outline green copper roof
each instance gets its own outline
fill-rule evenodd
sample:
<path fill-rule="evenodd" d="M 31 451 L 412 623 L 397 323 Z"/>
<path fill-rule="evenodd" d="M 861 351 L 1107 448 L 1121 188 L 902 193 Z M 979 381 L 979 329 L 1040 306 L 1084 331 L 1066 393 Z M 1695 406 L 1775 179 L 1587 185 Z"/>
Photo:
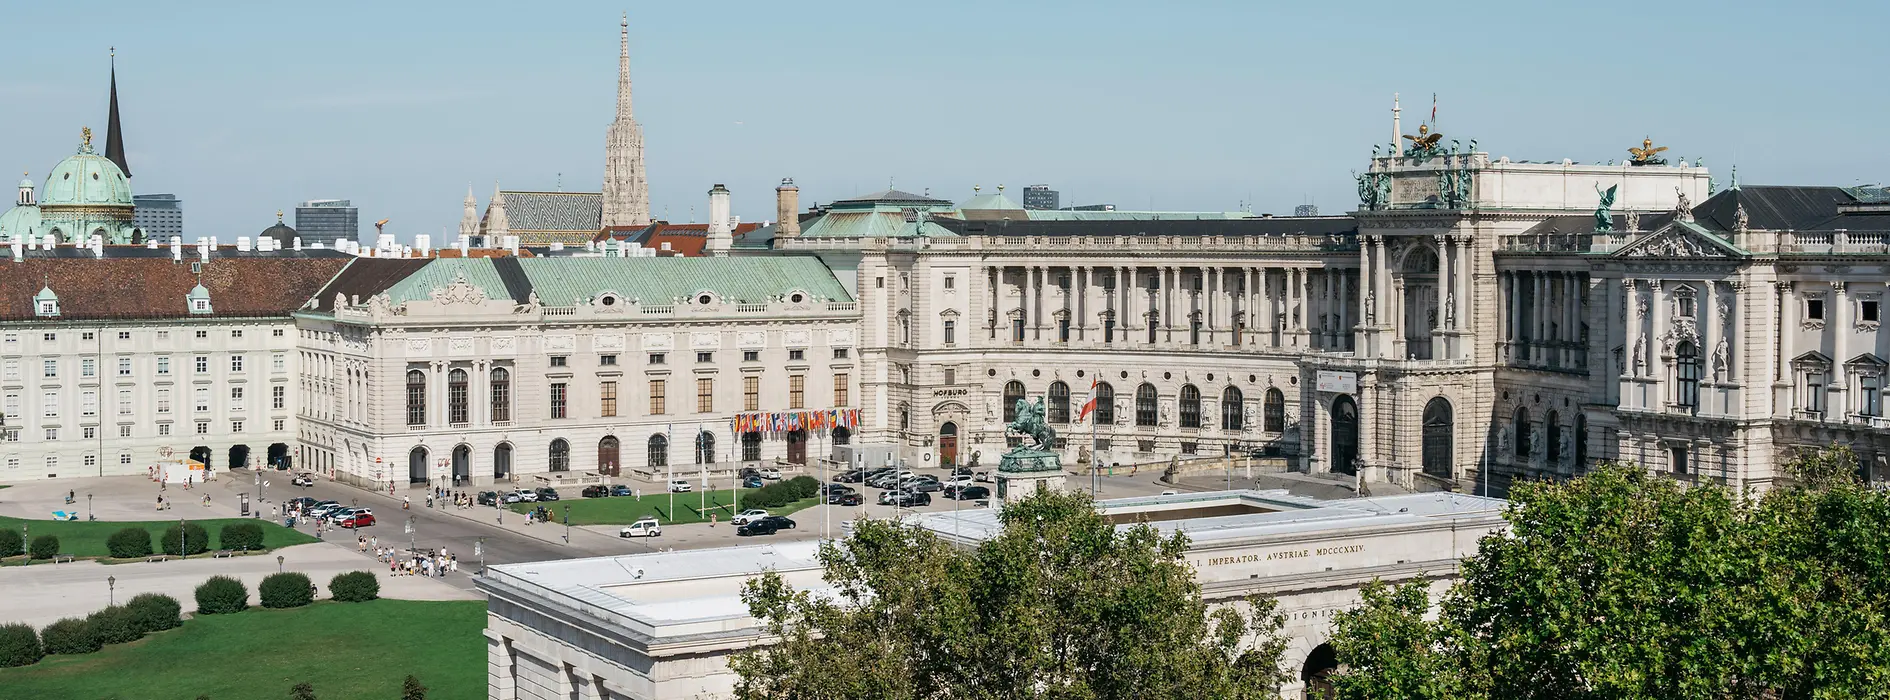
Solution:
<path fill-rule="evenodd" d="M 447 287 L 463 275 L 467 282 L 482 289 L 489 298 L 508 298 L 521 302 L 534 294 L 542 305 L 556 307 L 574 306 L 610 293 L 642 304 L 668 304 L 706 291 L 732 303 L 762 303 L 798 290 L 819 299 L 852 302 L 852 298 L 821 260 L 810 256 L 759 256 L 755 257 L 654 258 L 510 258 L 436 259 L 385 290 L 393 304 L 430 298 L 432 290 Z"/>
<path fill-rule="evenodd" d="M 857 211 L 831 211 L 803 225 L 802 237 L 871 238 L 950 237 L 956 235 L 930 221 L 910 222 L 906 220 L 905 212 L 896 207 L 881 207 L 876 210 L 872 209 Z"/>
<path fill-rule="evenodd" d="M 34 297 L 35 301 L 57 301 L 57 295 L 48 286 L 41 289 Z"/>
<path fill-rule="evenodd" d="M 95 153 L 90 145 L 89 132 L 87 138 L 75 154 L 64 159 L 51 171 L 39 196 L 40 206 L 112 206 L 133 207 L 132 192 L 126 176 L 112 161 Z"/>

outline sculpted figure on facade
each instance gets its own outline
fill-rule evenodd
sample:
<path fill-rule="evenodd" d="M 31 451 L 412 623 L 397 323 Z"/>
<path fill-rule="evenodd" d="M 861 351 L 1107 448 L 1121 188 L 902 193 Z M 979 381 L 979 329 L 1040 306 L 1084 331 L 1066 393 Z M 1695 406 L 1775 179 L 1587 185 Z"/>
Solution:
<path fill-rule="evenodd" d="M 1545 426 L 1541 429 L 1530 431 L 1529 444 L 1529 453 L 1533 461 L 1539 464 L 1546 460 L 1546 455 L 1543 441 L 1544 439 L 1543 435 L 1546 431 L 1548 426 Z"/>
<path fill-rule="evenodd" d="M 1567 467 L 1580 467 L 1575 464 L 1575 443 L 1577 438 L 1571 433 L 1570 438 L 1563 440 L 1560 446 L 1560 454 L 1558 457 L 1558 462 Z"/>
<path fill-rule="evenodd" d="M 1496 451 L 1498 455 L 1509 455 L 1512 448 L 1512 440 L 1511 429 L 1508 425 L 1498 426 L 1496 433 Z"/>
<path fill-rule="evenodd" d="M 1722 382 L 1726 379 L 1729 363 L 1729 343 L 1723 336 L 1716 345 L 1711 357 L 1713 377 L 1716 382 Z"/>
<path fill-rule="evenodd" d="M 1625 229 L 1629 233 L 1640 231 L 1639 224 L 1640 216 L 1638 212 L 1629 211 L 1624 214 Z"/>

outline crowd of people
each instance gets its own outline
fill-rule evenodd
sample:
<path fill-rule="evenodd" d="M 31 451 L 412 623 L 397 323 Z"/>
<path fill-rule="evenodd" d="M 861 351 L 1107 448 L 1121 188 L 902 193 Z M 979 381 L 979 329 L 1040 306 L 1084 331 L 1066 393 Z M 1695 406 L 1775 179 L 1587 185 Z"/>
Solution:
<path fill-rule="evenodd" d="M 458 571 L 457 556 L 444 548 L 431 551 L 417 551 L 403 553 L 392 547 L 379 547 L 378 537 L 358 536 L 358 550 L 365 554 L 371 550 L 378 561 L 388 564 L 391 576 L 422 576 L 438 578 Z"/>

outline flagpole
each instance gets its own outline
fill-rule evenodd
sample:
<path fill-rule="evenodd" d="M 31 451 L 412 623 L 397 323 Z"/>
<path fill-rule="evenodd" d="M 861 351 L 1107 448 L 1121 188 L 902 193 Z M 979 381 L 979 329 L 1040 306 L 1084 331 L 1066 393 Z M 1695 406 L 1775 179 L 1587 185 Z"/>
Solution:
<path fill-rule="evenodd" d="M 668 424 L 664 435 L 665 445 L 664 457 L 666 472 L 666 490 L 669 495 L 669 515 L 673 524 L 676 520 L 675 511 L 675 492 L 673 488 L 674 479 L 673 474 L 673 461 L 669 457 L 669 442 L 673 436 L 673 424 Z"/>

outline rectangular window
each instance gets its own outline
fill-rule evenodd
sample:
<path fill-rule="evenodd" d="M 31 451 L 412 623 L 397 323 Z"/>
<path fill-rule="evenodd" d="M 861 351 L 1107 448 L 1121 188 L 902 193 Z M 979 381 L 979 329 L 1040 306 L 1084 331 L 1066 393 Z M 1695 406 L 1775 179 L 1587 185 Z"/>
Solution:
<path fill-rule="evenodd" d="M 1860 389 L 1860 411 L 1866 416 L 1881 417 L 1879 377 L 1874 375 L 1861 375 L 1859 379 Z"/>
<path fill-rule="evenodd" d="M 49 343 L 56 342 L 56 334 L 48 332 L 43 334 L 43 341 Z"/>
<path fill-rule="evenodd" d="M 275 418 L 273 421 L 273 430 L 279 432 L 285 430 L 286 419 L 282 418 Z"/>
<path fill-rule="evenodd" d="M 847 359 L 849 358 L 849 348 L 835 348 L 833 351 L 833 358 L 838 360 Z"/>
<path fill-rule="evenodd" d="M 271 407 L 275 410 L 282 410 L 286 408 L 286 387 L 281 385 L 271 387 Z"/>
<path fill-rule="evenodd" d="M 1804 410 L 1811 412 L 1822 412 L 1824 401 L 1824 377 L 1822 373 L 1815 373 L 1806 375 L 1806 392 Z"/>
<path fill-rule="evenodd" d="M 1679 475 L 1685 475 L 1689 473 L 1688 455 L 1688 449 L 1683 446 L 1675 446 L 1670 448 L 1670 465 L 1674 474 Z"/>
<path fill-rule="evenodd" d="M 1867 322 L 1879 322 L 1879 302 L 1872 300 L 1866 300 L 1861 302 L 1860 307 L 1860 320 Z"/>
<path fill-rule="evenodd" d="M 44 359 L 42 365 L 42 374 L 43 378 L 56 378 L 58 375 L 58 361 L 55 359 Z"/>
<path fill-rule="evenodd" d="M 129 332 L 123 331 L 117 332 L 117 339 L 122 341 L 125 340 L 129 340 L 131 335 Z"/>
<path fill-rule="evenodd" d="M 207 339 L 208 335 L 206 330 L 197 330 L 194 335 L 196 339 Z"/>
<path fill-rule="evenodd" d="M 552 367 L 568 367 L 568 356 L 551 356 L 548 364 Z"/>
<path fill-rule="evenodd" d="M 132 425 L 119 425 L 118 437 L 123 438 L 128 438 L 132 437 Z"/>
<path fill-rule="evenodd" d="M 43 433 L 46 441 L 57 441 L 59 438 L 59 428 L 45 428 Z M 49 465 L 54 458 L 49 456 Z"/>
<path fill-rule="evenodd" d="M 197 422 L 195 425 L 196 434 L 201 435 L 208 435 L 210 423 L 206 421 L 204 422 Z"/>
<path fill-rule="evenodd" d="M 117 358 L 117 375 L 122 377 L 131 376 L 132 372 L 132 362 L 131 358 L 125 357 Z"/>
<path fill-rule="evenodd" d="M 666 361 L 665 353 L 650 353 L 648 356 L 648 364 L 655 365 L 663 365 Z"/>
<path fill-rule="evenodd" d="M 875 288 L 884 288 L 885 277 L 880 276 L 875 278 Z"/>
<path fill-rule="evenodd" d="M 129 453 L 121 453 L 119 456 L 119 463 L 122 465 L 128 465 L 132 464 L 132 455 Z"/>
<path fill-rule="evenodd" d="M 1067 317 L 1058 319 L 1058 341 L 1064 343 L 1068 343 L 1070 339 L 1071 324 Z"/>
<path fill-rule="evenodd" d="M 1806 301 L 1806 318 L 1812 320 L 1824 320 L 1824 301 L 1820 298 L 1813 298 Z"/>
<path fill-rule="evenodd" d="M 618 355 L 614 354 L 605 354 L 599 356 L 599 366 L 615 366 L 617 363 Z"/>
<path fill-rule="evenodd" d="M 231 332 L 231 338 L 243 338 L 243 331 L 239 329 L 233 329 Z"/>
<path fill-rule="evenodd" d="M 848 385 L 849 375 L 844 373 L 840 373 L 833 376 L 833 394 L 834 398 L 833 403 L 833 407 L 844 407 L 848 406 L 849 397 L 848 392 Z"/>
<path fill-rule="evenodd" d="M 789 361 L 804 361 L 805 357 L 805 353 L 804 350 L 789 350 Z"/>
<path fill-rule="evenodd" d="M 20 361 L 16 359 L 7 359 L 0 367 L 0 378 L 9 381 L 17 381 L 21 379 Z"/>
<path fill-rule="evenodd" d="M 282 353 L 274 353 L 271 359 L 271 371 L 278 373 L 286 371 L 286 355 Z"/>
<path fill-rule="evenodd" d="M 1025 320 L 1020 318 L 1012 321 L 1012 342 L 1023 342 L 1025 339 Z"/>
<path fill-rule="evenodd" d="M 171 436 L 171 423 L 161 423 L 156 427 L 158 428 L 157 432 L 158 436 Z"/>
<path fill-rule="evenodd" d="M 945 275 L 943 278 L 943 287 L 948 290 L 955 289 L 955 275 Z"/>
<path fill-rule="evenodd" d="M 744 411 L 759 411 L 759 376 L 744 376 L 743 381 Z"/>
<path fill-rule="evenodd" d="M 649 414 L 654 415 L 661 415 L 666 413 L 666 380 L 649 380 Z"/>
<path fill-rule="evenodd" d="M 696 352 L 696 362 L 701 363 L 706 363 L 713 362 L 713 352 Z"/>
<path fill-rule="evenodd" d="M 96 467 L 97 463 L 96 455 L 88 454 L 83 455 L 82 459 L 84 467 Z"/>
<path fill-rule="evenodd" d="M 161 356 L 156 359 L 156 373 L 159 375 L 170 375 L 170 358 L 167 356 Z"/>
<path fill-rule="evenodd" d="M 945 345 L 951 345 L 955 344 L 955 321 L 951 320 L 946 320 L 942 322 L 942 340 Z"/>
<path fill-rule="evenodd" d="M 743 362 L 754 362 L 759 360 L 759 351 L 751 350 L 743 351 Z"/>
<path fill-rule="evenodd" d="M 805 377 L 802 375 L 794 375 L 789 377 L 789 409 L 801 409 L 805 408 L 804 397 L 804 392 L 805 388 L 804 383 Z"/>
<path fill-rule="evenodd" d="M 605 381 L 600 383 L 600 417 L 615 417 L 617 413 L 617 391 L 618 383 L 614 381 Z"/>
<path fill-rule="evenodd" d="M 277 329 L 272 329 L 272 337 L 276 337 L 279 338 L 284 336 L 284 330 L 279 328 Z"/>
<path fill-rule="evenodd" d="M 239 373 L 244 371 L 244 355 L 232 355 L 230 359 L 230 372 Z"/>
<path fill-rule="evenodd" d="M 943 384 L 948 386 L 955 384 L 955 368 L 944 368 L 942 371 Z"/>
<path fill-rule="evenodd" d="M 245 405 L 244 401 L 245 395 L 244 387 L 232 387 L 230 393 L 230 410 L 239 411 L 245 410 Z"/>
<path fill-rule="evenodd" d="M 1151 453 L 1155 451 L 1155 441 L 1151 440 L 1137 440 L 1137 451 L 1143 453 Z"/>
<path fill-rule="evenodd" d="M 84 417 L 96 417 L 98 410 L 98 396 L 96 390 L 86 390 L 81 392 L 81 415 Z"/>
<path fill-rule="evenodd" d="M 567 384 L 560 382 L 550 384 L 550 417 L 554 419 L 562 419 L 567 417 Z"/>
<path fill-rule="evenodd" d="M 195 401 L 195 412 L 208 412 L 210 409 L 210 392 L 209 388 L 200 387 L 196 389 L 194 393 Z"/>
<path fill-rule="evenodd" d="M 244 421 L 238 420 L 233 420 L 231 423 L 231 431 L 234 433 L 240 433 L 244 431 Z"/>
<path fill-rule="evenodd" d="M 157 390 L 156 397 L 157 412 L 161 414 L 167 414 L 171 412 L 171 390 L 167 388 L 162 388 Z"/>
<path fill-rule="evenodd" d="M 1103 320 L 1103 343 L 1113 343 L 1115 332 L 1115 321 L 1113 316 L 1106 316 Z"/>
<path fill-rule="evenodd" d="M 97 338 L 94 332 L 87 331 L 82 333 L 82 341 L 93 341 Z"/>
<path fill-rule="evenodd" d="M 96 376 L 96 360 L 91 358 L 86 358 L 81 360 L 81 377 L 92 377 Z"/>
<path fill-rule="evenodd" d="M 59 407 L 60 399 L 58 391 L 47 391 L 42 393 L 42 416 L 48 418 L 56 418 L 59 414 Z"/>
<path fill-rule="evenodd" d="M 167 342 L 170 337 L 170 332 L 167 330 L 161 330 L 156 332 L 156 340 L 160 342 Z"/>
<path fill-rule="evenodd" d="M 696 380 L 697 388 L 697 412 L 702 413 L 714 412 L 714 382 L 712 378 L 703 377 Z"/>
<path fill-rule="evenodd" d="M 194 360 L 195 366 L 195 372 L 198 374 L 205 374 L 209 372 L 209 358 L 206 356 L 195 356 Z"/>

